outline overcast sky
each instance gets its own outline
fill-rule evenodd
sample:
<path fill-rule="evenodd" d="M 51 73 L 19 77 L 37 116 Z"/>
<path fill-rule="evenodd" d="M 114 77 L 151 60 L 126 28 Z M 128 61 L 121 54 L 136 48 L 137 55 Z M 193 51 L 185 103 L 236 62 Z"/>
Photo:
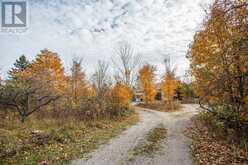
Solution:
<path fill-rule="evenodd" d="M 203 8 L 207 8 L 208 5 L 211 4 L 211 0 L 29 0 L 29 10 L 30 22 L 27 33 L 19 35 L 0 34 L 0 66 L 2 74 L 6 76 L 6 71 L 12 66 L 14 62 L 21 54 L 25 54 L 29 59 L 33 59 L 37 55 L 41 49 L 47 48 L 59 54 L 65 66 L 65 68 L 68 72 L 72 57 L 83 57 L 84 61 L 84 67 L 88 73 L 91 73 L 99 59 L 107 60 L 114 55 L 114 48 L 122 41 L 128 41 L 142 57 L 143 61 L 157 65 L 159 74 L 163 69 L 162 63 L 164 55 L 170 55 L 173 63 L 177 64 L 177 75 L 183 75 L 190 65 L 185 57 L 189 44 L 192 40 L 195 33 L 200 27 L 205 15 Z"/>

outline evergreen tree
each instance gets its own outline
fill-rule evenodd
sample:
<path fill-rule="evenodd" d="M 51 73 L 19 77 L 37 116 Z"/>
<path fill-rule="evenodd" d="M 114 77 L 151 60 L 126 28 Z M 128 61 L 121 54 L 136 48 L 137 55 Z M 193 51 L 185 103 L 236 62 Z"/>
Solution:
<path fill-rule="evenodd" d="M 16 61 L 14 64 L 14 67 L 10 69 L 10 71 L 8 73 L 11 79 L 15 79 L 18 73 L 23 71 L 28 67 L 29 63 L 29 62 L 26 57 L 25 55 L 21 55 Z"/>

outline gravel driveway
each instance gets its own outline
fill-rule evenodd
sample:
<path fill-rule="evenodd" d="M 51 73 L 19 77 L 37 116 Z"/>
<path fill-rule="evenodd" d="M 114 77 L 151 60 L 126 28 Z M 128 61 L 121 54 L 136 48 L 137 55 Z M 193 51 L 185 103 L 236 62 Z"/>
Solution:
<path fill-rule="evenodd" d="M 137 108 L 137 112 L 139 112 L 141 118 L 140 122 L 126 130 L 121 134 L 111 140 L 108 144 L 100 146 L 98 149 L 91 153 L 84 159 L 76 160 L 71 163 L 74 165 L 139 165 L 192 165 L 192 161 L 190 157 L 190 153 L 188 145 L 190 144 L 190 140 L 184 136 L 183 132 L 186 127 L 190 124 L 190 118 L 198 112 L 198 106 L 196 105 L 185 104 L 182 111 L 167 113 L 169 112 L 162 112 L 141 108 Z M 138 157 L 131 161 L 128 160 L 130 156 L 128 151 L 135 147 L 139 142 L 143 140 L 146 134 L 153 128 L 154 128 L 162 123 L 167 130 L 167 136 L 166 140 L 162 142 L 162 151 L 158 154 L 152 157 L 146 157 L 142 156 Z"/>

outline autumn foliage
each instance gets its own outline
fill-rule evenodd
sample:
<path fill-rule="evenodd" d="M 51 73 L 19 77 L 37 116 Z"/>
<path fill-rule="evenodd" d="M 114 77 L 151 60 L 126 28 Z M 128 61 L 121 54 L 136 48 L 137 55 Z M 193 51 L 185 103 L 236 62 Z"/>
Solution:
<path fill-rule="evenodd" d="M 62 65 L 61 61 L 57 53 L 52 52 L 46 49 L 43 49 L 40 54 L 38 54 L 36 58 L 30 65 L 26 70 L 25 68 L 25 73 L 41 83 L 44 82 L 51 84 L 51 86 L 55 91 L 60 93 L 64 93 L 67 87 L 67 84 L 65 76 L 64 69 Z"/>
<path fill-rule="evenodd" d="M 25 56 L 21 56 L 16 62 L 14 66 L 9 73 L 10 75 L 10 79 L 6 81 L 4 85 L 1 85 L 0 90 L 0 103 L 8 109 L 13 109 L 17 111 L 19 115 L 22 122 L 30 115 L 37 111 L 41 110 L 45 106 L 57 100 L 61 97 L 65 90 L 66 84 L 64 72 L 62 65 L 58 56 L 55 54 L 47 50 L 42 50 L 35 60 L 30 63 L 26 60 Z"/>
<path fill-rule="evenodd" d="M 218 117 L 220 121 L 225 128 L 234 128 L 239 133 L 246 132 L 243 130 L 248 120 L 247 98 L 248 96 L 248 38 L 248 12 L 247 3 L 244 1 L 233 1 L 229 0 L 225 1 L 221 0 L 216 0 L 211 8 L 211 12 L 205 21 L 202 30 L 197 33 L 191 46 L 188 56 L 191 62 L 191 72 L 195 78 L 194 87 L 200 99 L 201 107 L 213 113 L 215 117 Z"/>
<path fill-rule="evenodd" d="M 87 84 L 86 76 L 83 70 L 82 69 L 82 59 L 73 59 L 73 62 L 71 70 L 71 74 L 72 75 L 68 76 L 69 92 L 69 97 L 70 95 L 73 102 L 73 103 L 78 104 L 82 98 L 87 97 L 89 96 L 91 91 L 88 82 Z"/>
<path fill-rule="evenodd" d="M 119 117 L 130 110 L 129 104 L 133 94 L 130 87 L 121 83 L 111 83 L 110 78 L 107 73 L 108 69 L 108 64 L 100 61 L 96 70 L 92 77 L 92 82 L 88 81 L 82 67 L 82 60 L 78 59 L 73 59 L 70 73 L 65 73 L 64 68 L 58 54 L 47 49 L 43 49 L 36 57 L 33 61 L 29 62 L 25 56 L 21 56 L 16 62 L 13 67 L 9 72 L 10 78 L 0 85 L 0 104 L 7 108 L 7 110 L 15 110 L 19 115 L 22 122 L 29 116 L 35 112 L 39 112 L 39 116 L 48 117 L 54 117 L 65 118 L 70 116 L 74 116 L 74 118 L 82 120 L 87 119 L 97 119 L 106 117 L 111 118 Z"/>
<path fill-rule="evenodd" d="M 124 84 L 118 83 L 111 89 L 110 94 L 111 94 L 113 98 L 113 102 L 119 104 L 124 105 L 128 105 L 130 102 L 132 98 L 133 94 L 132 90 L 126 85 Z"/>
<path fill-rule="evenodd" d="M 172 102 L 174 97 L 176 94 L 176 89 L 177 89 L 179 85 L 179 81 L 176 79 L 175 74 L 173 70 L 167 70 L 163 78 L 162 79 L 160 86 L 162 92 L 166 100 L 166 101 L 171 102 Z"/>
<path fill-rule="evenodd" d="M 141 90 L 142 89 L 144 94 L 143 95 L 143 100 L 146 102 L 144 103 L 149 103 L 154 101 L 156 93 L 155 76 L 155 70 L 156 70 L 154 66 L 147 64 L 146 63 L 139 71 L 139 82 L 141 86 Z"/>

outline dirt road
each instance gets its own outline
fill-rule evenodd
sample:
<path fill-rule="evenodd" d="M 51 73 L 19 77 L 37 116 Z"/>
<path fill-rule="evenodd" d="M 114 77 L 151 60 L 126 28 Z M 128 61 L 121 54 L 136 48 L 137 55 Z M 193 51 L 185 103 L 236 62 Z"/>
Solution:
<path fill-rule="evenodd" d="M 183 133 L 184 129 L 188 126 L 190 122 L 190 118 L 198 112 L 198 105 L 188 105 L 183 105 L 182 111 L 174 112 L 162 112 L 141 108 L 137 108 L 137 112 L 139 112 L 141 119 L 139 123 L 133 126 L 126 130 L 121 134 L 117 137 L 112 139 L 108 144 L 100 146 L 97 150 L 89 154 L 86 158 L 78 160 L 73 161 L 72 164 L 77 165 L 192 165 L 192 161 L 189 149 L 190 141 Z M 167 129 L 167 137 L 162 143 L 162 149 L 160 153 L 152 157 L 144 156 L 140 156 L 136 157 L 131 161 L 129 161 L 130 155 L 129 151 L 136 146 L 139 142 L 143 140 L 146 134 L 152 129 L 161 124 Z"/>

